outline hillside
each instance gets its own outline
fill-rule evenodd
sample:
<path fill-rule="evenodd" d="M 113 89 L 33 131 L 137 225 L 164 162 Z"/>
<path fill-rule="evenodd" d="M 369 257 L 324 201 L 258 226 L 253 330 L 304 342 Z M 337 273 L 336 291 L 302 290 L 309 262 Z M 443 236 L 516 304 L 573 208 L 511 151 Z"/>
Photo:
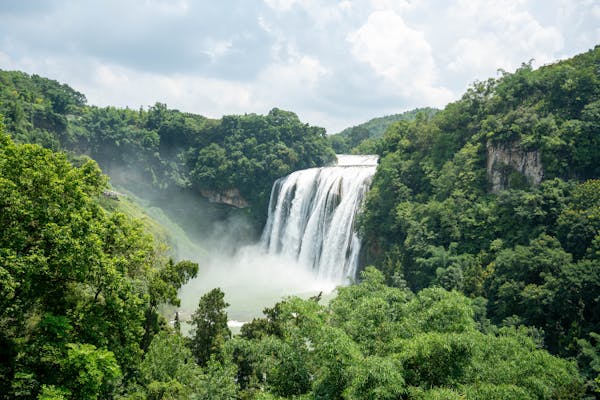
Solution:
<path fill-rule="evenodd" d="M 161 241 L 165 231 L 153 221 L 158 218 L 126 200 L 116 202 L 101 196 L 108 183 L 95 162 L 78 154 L 92 155 L 117 184 L 169 206 L 173 214 L 193 225 L 205 203 L 187 201 L 203 196 L 231 203 L 260 221 L 273 179 L 294 169 L 325 164 L 333 154 L 323 129 L 304 124 L 291 112 L 274 109 L 267 115 L 234 115 L 215 120 L 167 108 L 163 103 L 141 110 L 88 107 L 83 95 L 57 82 L 19 72 L 0 72 L 0 107 L 8 135 L 0 135 L 0 398 L 80 399 L 87 398 L 164 399 L 168 398 L 319 399 L 590 399 L 597 395 L 600 376 L 600 45 L 585 53 L 535 70 L 527 63 L 514 72 L 474 84 L 460 99 L 437 112 L 418 112 L 390 125 L 381 138 L 370 137 L 352 151 L 375 150 L 381 158 L 357 225 L 362 237 L 364 267 L 358 283 L 338 289 L 337 297 L 324 306 L 319 295 L 307 300 L 290 297 L 264 310 L 264 316 L 244 325 L 239 336 L 231 337 L 223 292 L 217 288 L 200 297 L 189 337 L 183 338 L 178 317 L 171 327 L 158 312 L 160 305 L 178 306 L 177 289 L 197 273 L 197 264 L 170 260 L 150 231 Z M 230 211 L 217 207 L 206 211 L 217 220 L 228 217 Z"/>
<path fill-rule="evenodd" d="M 559 355 L 577 357 L 591 382 L 600 370 L 590 362 L 590 347 L 600 329 L 600 195 L 600 46 L 576 57 L 534 70 L 526 63 L 514 73 L 475 84 L 460 99 L 432 117 L 400 122 L 390 127 L 376 146 L 381 160 L 359 224 L 367 248 L 365 259 L 385 273 L 388 283 L 407 286 L 416 291 L 432 286 L 461 291 L 485 306 L 488 318 L 499 326 L 523 325 L 536 328 L 546 347 Z"/>
<path fill-rule="evenodd" d="M 343 130 L 336 134 L 328 136 L 334 150 L 339 154 L 354 153 L 359 152 L 356 148 L 369 139 L 376 139 L 381 138 L 390 125 L 399 121 L 409 121 L 414 120 L 419 113 L 423 113 L 429 117 L 435 115 L 439 110 L 428 107 L 419 108 L 401 113 L 374 118 L 366 122 Z"/>
<path fill-rule="evenodd" d="M 341 289 L 328 306 L 319 305 L 320 295 L 307 301 L 291 297 L 265 310 L 265 316 L 242 326 L 241 335 L 231 338 L 223 292 L 216 288 L 202 296 L 192 317 L 191 337 L 183 337 L 177 317 L 172 329 L 158 313 L 159 305 L 178 305 L 177 289 L 197 273 L 198 265 L 186 261 L 175 263 L 162 257 L 150 236 L 141 230 L 142 225 L 114 209 L 108 212 L 98 205 L 107 181 L 91 159 L 74 168 L 64 155 L 31 144 L 16 144 L 0 131 L 0 285 L 0 398 L 77 399 L 172 399 L 381 398 L 489 398 L 493 395 L 503 398 L 561 398 L 578 398 L 582 395 L 583 383 L 572 363 L 549 354 L 526 329 L 502 328 L 496 332 L 482 330 L 480 307 L 464 295 L 439 288 L 425 289 L 416 295 L 405 288 L 387 287 L 382 273 L 370 267 L 362 273 L 362 283 Z"/>
<path fill-rule="evenodd" d="M 274 180 L 295 170 L 322 165 L 331 161 L 335 155 L 326 139 L 325 130 L 302 123 L 294 113 L 273 108 L 266 116 L 251 114 L 226 116 L 215 121 L 202 116 L 170 109 L 164 104 L 158 103 L 146 110 L 137 110 L 87 106 L 85 96 L 64 84 L 34 75 L 30 76 L 21 72 L 0 71 L 0 115 L 4 116 L 5 131 L 19 143 L 37 143 L 54 150 L 66 150 L 76 155 L 85 154 L 97 161 L 104 172 L 110 176 L 113 183 L 146 196 L 158 197 L 161 204 L 168 206 L 174 194 L 205 198 L 211 201 L 247 209 L 244 213 L 251 216 L 258 226 L 262 226 L 266 213 L 271 187 Z M 212 213 L 221 218 L 233 211 L 217 207 Z"/>

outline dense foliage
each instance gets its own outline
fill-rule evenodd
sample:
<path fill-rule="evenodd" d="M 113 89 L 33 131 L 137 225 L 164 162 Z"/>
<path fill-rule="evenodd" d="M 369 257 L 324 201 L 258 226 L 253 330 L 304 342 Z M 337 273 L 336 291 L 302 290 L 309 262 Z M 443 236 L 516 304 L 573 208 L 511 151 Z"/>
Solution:
<path fill-rule="evenodd" d="M 207 346 L 197 346 L 198 330 L 188 340 L 174 332 L 165 331 L 155 336 L 141 364 L 139 383 L 130 386 L 123 398 L 130 399 L 412 399 L 575 399 L 583 397 L 584 385 L 575 364 L 551 355 L 541 347 L 536 330 L 514 327 L 492 328 L 482 315 L 481 306 L 458 292 L 437 288 L 425 289 L 415 295 L 410 290 L 385 286 L 382 272 L 370 267 L 363 272 L 360 284 L 340 289 L 337 297 L 327 306 L 320 305 L 318 296 L 308 300 L 289 298 L 265 310 L 265 318 L 256 319 L 242 327 L 241 335 L 231 338 L 222 323 L 226 318 L 221 290 L 215 289 L 201 299 L 193 324 L 211 332 L 206 337 L 219 338 Z"/>
<path fill-rule="evenodd" d="M 99 206 L 96 199 L 106 184 L 106 178 L 91 159 L 75 169 L 63 155 L 35 145 L 16 145 L 0 131 L 0 350 L 0 394 L 5 398 L 66 398 L 89 399 L 104 398 L 118 391 L 122 380 L 127 381 L 136 376 L 143 353 L 164 322 L 156 310 L 159 304 L 168 303 L 178 305 L 177 289 L 197 272 L 197 265 L 190 262 L 173 263 L 156 252 L 151 240 L 139 225 L 120 213 L 109 213 Z"/>
<path fill-rule="evenodd" d="M 417 291 L 432 286 L 458 290 L 486 304 L 489 319 L 502 326 L 531 326 L 538 330 L 546 348 L 557 354 L 578 358 L 592 385 L 600 370 L 592 352 L 600 331 L 600 195 L 600 46 L 575 58 L 533 70 L 530 65 L 524 65 L 514 73 L 476 84 L 460 99 L 432 117 L 421 114 L 413 121 L 403 121 L 393 125 L 376 145 L 381 158 L 361 219 L 361 229 L 366 242 L 367 259 L 385 273 L 388 284 L 405 284 Z M 507 148 L 524 166 L 526 157 L 539 157 L 543 166 L 543 180 L 536 186 L 535 175 L 508 162 L 490 167 L 488 159 Z M 490 179 L 493 173 L 502 174 L 501 187 L 491 191 Z"/>
<path fill-rule="evenodd" d="M 482 314 L 478 305 L 457 292 L 449 292 L 441 288 L 428 288 L 415 295 L 409 290 L 385 286 L 383 274 L 373 268 L 366 268 L 359 284 L 339 289 L 337 297 L 326 307 L 319 305 L 316 299 L 304 300 L 292 298 L 277 304 L 274 308 L 265 310 L 266 317 L 243 326 L 241 337 L 237 337 L 225 344 L 224 351 L 237 367 L 237 381 L 240 386 L 240 398 L 273 399 L 283 398 L 346 399 L 560 399 L 581 398 L 583 387 L 574 364 L 553 356 L 540 348 L 533 331 L 511 327 L 481 332 L 485 321 L 474 319 Z"/>
<path fill-rule="evenodd" d="M 377 139 L 381 138 L 389 126 L 398 121 L 409 121 L 414 120 L 419 113 L 423 113 L 429 116 L 435 115 L 439 110 L 428 107 L 411 110 L 397 114 L 374 118 L 364 123 L 343 130 L 337 134 L 328 136 L 328 138 L 337 154 L 343 154 L 353 153 L 358 154 L 365 154 L 374 151 L 374 146 Z"/>
<path fill-rule="evenodd" d="M 114 183 L 147 192 L 182 190 L 196 194 L 219 193 L 233 191 L 249 203 L 251 214 L 260 222 L 265 217 L 272 181 L 295 170 L 323 165 L 333 160 L 335 154 L 326 138 L 324 129 L 303 124 L 294 113 L 276 109 L 271 110 L 265 117 L 254 114 L 224 116 L 221 120 L 213 120 L 197 115 L 170 109 L 164 104 L 158 103 L 146 110 L 121 109 L 112 107 L 99 108 L 85 105 L 85 97 L 67 86 L 51 80 L 18 72 L 0 71 L 0 114 L 4 115 L 7 132 L 21 143 L 37 143 L 55 150 L 62 149 L 89 156 L 98 162 L 103 171 L 109 175 Z"/>
<path fill-rule="evenodd" d="M 192 186 L 199 189 L 220 190 L 235 188 L 239 190 L 243 197 L 260 207 L 260 212 L 266 212 L 269 197 L 273 183 L 278 178 L 286 175 L 295 170 L 319 166 L 334 160 L 335 156 L 325 137 L 325 129 L 303 125 L 294 113 L 273 108 L 265 117 L 252 114 L 241 116 L 224 116 L 217 125 L 198 136 L 188 155 L 187 162 L 190 169 L 189 176 Z"/>
<path fill-rule="evenodd" d="M 85 96 L 64 84 L 35 75 L 30 76 L 21 72 L 10 72 L 0 70 L 0 115 L 4 116 L 5 131 L 13 136 L 20 143 L 36 143 L 55 150 L 60 147 L 61 142 L 67 138 L 68 122 L 69 118 L 78 114 L 86 102 Z"/>
<path fill-rule="evenodd" d="M 181 337 L 178 319 L 172 329 L 158 312 L 162 304 L 178 305 L 177 289 L 197 272 L 197 265 L 185 261 L 176 263 L 164 256 L 142 225 L 98 200 L 108 180 L 89 158 L 72 158 L 26 142 L 93 156 L 115 181 L 160 191 L 219 192 L 235 190 L 263 214 L 272 180 L 295 169 L 324 164 L 333 154 L 322 129 L 302 124 L 293 113 L 274 109 L 267 116 L 243 115 L 213 120 L 156 105 L 146 110 L 86 107 L 84 96 L 68 87 L 37 76 L 0 71 L 0 109 L 12 139 L 0 132 L 0 398 L 77 399 L 513 399 L 576 399 L 595 396 L 600 368 L 600 51 L 599 47 L 575 58 L 534 70 L 528 64 L 497 79 L 477 83 L 459 100 L 437 113 L 427 110 L 392 124 L 380 139 L 351 129 L 344 146 L 356 146 L 353 151 L 377 151 L 382 158 L 359 223 L 365 242 L 365 260 L 378 268 L 365 268 L 358 284 L 341 289 L 327 307 L 312 299 L 289 298 L 265 310 L 265 317 L 244 325 L 239 336 L 230 337 L 223 292 L 216 288 L 201 298 L 191 320 L 191 337 Z M 510 162 L 487 165 L 492 154 L 504 152 L 541 161 L 541 179 Z M 497 184 L 490 185 L 491 174 L 500 174 Z"/>

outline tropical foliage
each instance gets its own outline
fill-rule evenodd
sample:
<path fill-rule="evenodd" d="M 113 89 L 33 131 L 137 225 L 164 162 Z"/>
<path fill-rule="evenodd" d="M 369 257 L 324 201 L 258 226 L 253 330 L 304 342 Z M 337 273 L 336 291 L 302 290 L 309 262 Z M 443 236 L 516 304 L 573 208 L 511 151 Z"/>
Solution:
<path fill-rule="evenodd" d="M 37 143 L 54 150 L 67 150 L 77 155 L 84 154 L 96 160 L 104 172 L 111 176 L 112 182 L 141 192 L 182 191 L 194 194 L 218 193 L 235 190 L 249 203 L 251 216 L 260 224 L 265 218 L 271 187 L 274 180 L 295 170 L 323 165 L 334 160 L 334 153 L 326 138 L 324 129 L 303 124 L 294 113 L 274 108 L 265 117 L 254 114 L 224 116 L 218 121 L 168 108 L 165 104 L 157 103 L 146 110 L 121 109 L 113 107 L 100 108 L 86 105 L 85 96 L 58 82 L 20 72 L 0 71 L 0 115 L 4 115 L 5 129 L 18 143 Z"/>
<path fill-rule="evenodd" d="M 376 146 L 381 158 L 361 219 L 361 229 L 367 246 L 367 259 L 381 270 L 390 284 L 405 284 L 416 292 L 435 285 L 459 291 L 487 306 L 487 316 L 498 326 L 529 326 L 539 332 L 544 348 L 566 357 L 577 357 L 592 386 L 599 371 L 590 364 L 600 322 L 600 276 L 599 247 L 600 139 L 596 109 L 600 100 L 600 46 L 578 57 L 534 70 L 526 63 L 514 73 L 505 73 L 499 78 L 477 83 L 460 99 L 432 117 L 421 114 L 413 121 L 402 121 L 390 127 Z M 489 165 L 495 155 L 510 152 L 519 162 Z M 537 175 L 536 169 L 518 168 L 534 159 L 539 160 L 544 169 Z M 501 174 L 500 187 L 490 185 L 493 174 Z"/>

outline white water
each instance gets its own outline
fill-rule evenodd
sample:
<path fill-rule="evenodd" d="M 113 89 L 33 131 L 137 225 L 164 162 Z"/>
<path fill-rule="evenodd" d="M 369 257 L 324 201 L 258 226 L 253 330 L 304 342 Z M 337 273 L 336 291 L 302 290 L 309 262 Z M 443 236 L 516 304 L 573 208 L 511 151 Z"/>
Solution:
<path fill-rule="evenodd" d="M 274 185 L 270 200 L 268 220 L 261 239 L 261 245 L 270 255 L 281 255 L 294 260 L 314 271 L 320 281 L 341 284 L 347 283 L 355 278 L 360 252 L 360 241 L 354 228 L 355 219 L 376 169 L 377 156 L 338 155 L 337 166 L 300 170 L 280 179 Z"/>
<path fill-rule="evenodd" d="M 231 305 L 227 310 L 231 327 L 236 327 L 236 321 L 246 322 L 261 316 L 264 307 L 271 307 L 284 297 L 293 295 L 307 298 L 320 292 L 329 293 L 335 289 L 336 285 L 332 283 L 318 280 L 316 276 L 308 269 L 294 261 L 279 255 L 268 255 L 257 246 L 249 246 L 240 249 L 235 256 L 213 254 L 201 262 L 198 277 L 187 283 L 181 290 L 180 295 L 182 300 L 179 312 L 181 320 L 187 320 L 197 307 L 199 298 L 204 294 L 217 287 L 221 288 L 225 294 L 225 301 Z"/>
<path fill-rule="evenodd" d="M 227 309 L 231 328 L 235 329 L 240 323 L 261 316 L 262 309 L 272 306 L 286 296 L 294 295 L 308 297 L 322 292 L 326 295 L 355 276 L 360 248 L 360 242 L 353 228 L 355 218 L 376 168 L 377 156 L 350 156 L 340 155 L 337 166 L 309 169 L 295 172 L 277 181 L 273 189 L 268 221 L 259 244 L 238 249 L 235 255 L 230 255 L 216 247 L 206 249 L 208 254 L 199 259 L 200 269 L 198 276 L 182 288 L 180 292 L 182 303 L 179 311 L 181 320 L 187 320 L 196 308 L 200 297 L 215 287 L 219 287 L 225 292 L 225 299 L 231 306 Z M 222 242 L 223 247 L 237 247 L 224 236 Z"/>

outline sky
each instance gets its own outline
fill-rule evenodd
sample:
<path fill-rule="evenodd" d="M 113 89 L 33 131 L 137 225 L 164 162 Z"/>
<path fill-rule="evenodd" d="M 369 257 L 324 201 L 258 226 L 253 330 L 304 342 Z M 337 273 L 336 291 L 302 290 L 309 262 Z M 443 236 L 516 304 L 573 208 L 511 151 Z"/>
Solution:
<path fill-rule="evenodd" d="M 600 43 L 600 0 L 355 0 L 198 0 L 0 0 L 0 70 L 19 70 L 58 80 L 83 93 L 91 105 L 139 108 L 162 102 L 173 108 L 215 118 L 228 114 L 265 113 L 275 107 L 296 112 L 303 122 L 324 127 L 331 134 L 376 117 L 426 106 L 441 107 L 458 98 L 475 81 L 499 76 L 499 70 L 511 72 L 529 60 L 537 67 L 584 52 Z"/>

